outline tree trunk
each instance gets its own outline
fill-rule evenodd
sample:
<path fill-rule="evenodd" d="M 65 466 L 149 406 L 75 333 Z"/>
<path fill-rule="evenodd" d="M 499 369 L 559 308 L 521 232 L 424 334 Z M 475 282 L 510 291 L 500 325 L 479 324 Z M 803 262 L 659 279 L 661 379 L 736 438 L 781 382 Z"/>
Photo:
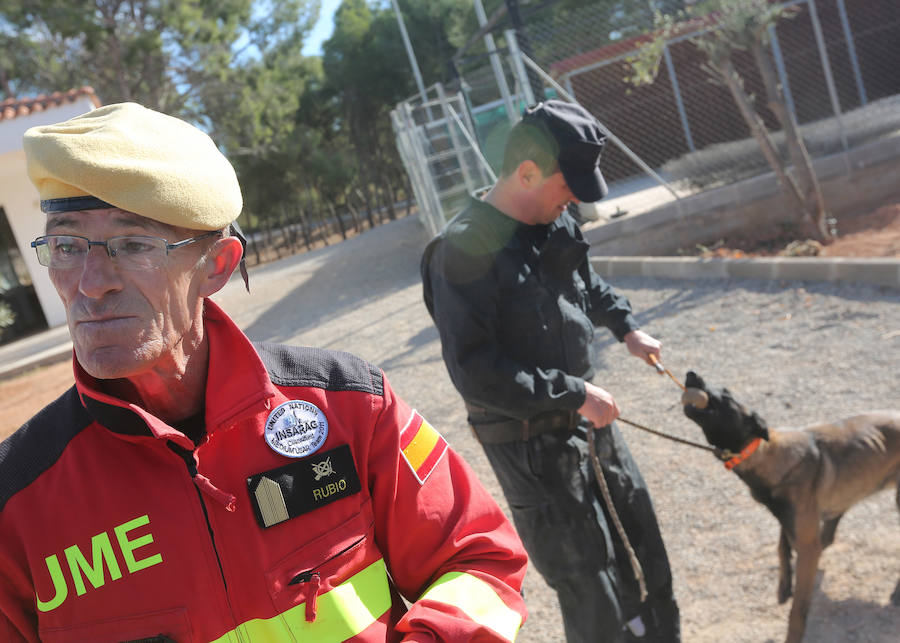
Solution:
<path fill-rule="evenodd" d="M 284 203 L 280 204 L 281 215 L 280 219 L 284 242 L 286 246 L 288 255 L 294 254 L 296 248 L 298 236 L 293 222 L 293 218 L 288 215 L 287 209 Z"/>
<path fill-rule="evenodd" d="M 267 219 L 265 225 L 266 246 L 270 249 L 274 249 L 277 258 L 281 258 L 280 251 L 277 244 L 273 243 L 272 228 L 271 221 Z"/>
<path fill-rule="evenodd" d="M 389 174 L 386 170 L 388 163 L 384 156 L 381 146 L 376 146 L 376 173 L 375 194 L 376 202 L 380 202 L 380 211 L 387 211 L 388 218 L 391 222 L 397 219 L 396 211 L 394 207 L 393 194 L 393 187 L 390 180 Z"/>
<path fill-rule="evenodd" d="M 352 192 L 348 192 L 344 198 L 345 204 L 350 213 L 352 218 L 354 222 L 354 226 L 356 234 L 359 234 L 361 231 L 361 223 L 359 213 L 357 209 L 353 205 L 351 200 Z"/>
<path fill-rule="evenodd" d="M 300 203 L 298 209 L 298 211 L 301 222 L 305 245 L 308 252 L 312 248 L 311 231 L 304 204 Z M 310 184 L 308 181 L 304 181 L 304 187 L 307 197 L 306 203 L 313 204 L 312 192 Z"/>
<path fill-rule="evenodd" d="M 373 219 L 373 214 L 367 192 L 365 194 L 360 188 L 356 188 L 355 191 L 357 195 L 363 203 L 364 207 L 366 211 L 366 215 L 369 222 L 370 229 L 375 227 L 375 223 Z"/>
<path fill-rule="evenodd" d="M 309 223 L 304 210 L 302 206 L 298 208 L 298 211 L 302 232 L 304 239 L 304 243 L 307 251 L 312 250 L 312 242 L 309 227 Z"/>
<path fill-rule="evenodd" d="M 249 250 L 255 255 L 255 265 L 258 265 L 261 261 L 259 246 L 259 242 L 256 240 L 257 236 L 255 233 L 257 231 L 246 229 L 246 235 L 247 243 Z"/>
<path fill-rule="evenodd" d="M 397 219 L 397 213 L 394 205 L 395 201 L 395 194 L 393 186 L 385 177 L 384 187 L 381 190 L 383 197 L 386 201 L 386 205 L 388 212 L 389 219 L 393 221 Z"/>
<path fill-rule="evenodd" d="M 329 200 L 327 203 L 328 212 L 331 218 L 338 218 L 337 209 L 336 204 Z M 325 218 L 323 215 L 323 230 L 327 230 L 327 225 L 325 222 Z M 323 238 L 325 241 L 325 245 L 329 245 L 327 240 L 325 238 L 327 234 L 323 233 Z"/>
<path fill-rule="evenodd" d="M 746 93 L 730 58 L 726 57 L 712 63 L 728 88 L 741 114 L 758 143 L 765 158 L 774 172 L 777 180 L 783 192 L 799 211 L 805 212 L 805 205 L 803 197 L 794 179 L 788 174 L 784 163 L 771 136 L 762 120 L 753 108 L 751 100 Z"/>
<path fill-rule="evenodd" d="M 111 3 L 98 3 L 98 9 L 104 20 L 104 27 L 109 35 L 110 61 L 114 71 L 115 83 L 118 87 L 120 93 L 119 102 L 131 101 L 132 97 L 126 78 L 126 71 L 123 63 L 124 57 L 119 39 L 116 32 L 116 18 L 115 14 L 120 4 L 118 1 Z"/>
<path fill-rule="evenodd" d="M 336 217 L 337 221 L 343 240 L 347 240 L 347 233 L 345 225 L 342 216 L 338 213 L 336 213 Z"/>
<path fill-rule="evenodd" d="M 0 89 L 2 89 L 4 95 L 4 99 L 14 98 L 14 96 L 8 81 L 8 77 L 4 69 L 0 67 Z"/>
<path fill-rule="evenodd" d="M 773 64 L 761 42 L 757 41 L 753 49 L 753 54 L 765 85 L 768 99 L 768 105 L 780 123 L 784 132 L 786 146 L 803 196 L 803 222 L 817 240 L 823 241 L 831 238 L 826 219 L 826 211 L 820 185 L 814 171 L 794 114 L 788 109 L 781 84 L 777 80 L 777 76 Z"/>

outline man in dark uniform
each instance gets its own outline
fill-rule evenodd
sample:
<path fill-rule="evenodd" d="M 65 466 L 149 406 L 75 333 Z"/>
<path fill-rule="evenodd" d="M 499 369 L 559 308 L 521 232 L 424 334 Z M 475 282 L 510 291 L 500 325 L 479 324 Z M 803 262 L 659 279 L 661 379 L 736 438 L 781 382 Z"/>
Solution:
<path fill-rule="evenodd" d="M 680 641 L 679 615 L 672 591 L 671 571 L 645 482 L 613 421 L 620 413 L 612 394 L 594 384 L 591 352 L 594 326 L 605 326 L 634 355 L 648 362 L 659 355 L 661 343 L 639 329 L 627 299 L 604 282 L 591 268 L 587 256 L 589 245 L 566 208 L 571 201 L 595 202 L 608 191 L 598 166 L 604 139 L 596 119 L 578 105 L 549 100 L 526 110 L 522 119 L 510 132 L 500 179 L 481 200 L 473 199 L 426 248 L 421 265 L 425 303 L 439 329 L 444 359 L 451 378 L 466 403 L 469 420 L 501 484 L 516 525 L 535 566 L 558 595 L 569 641 Z M 587 431 L 592 431 L 615 508 L 642 568 L 649 596 L 642 602 L 626 546 L 613 527 L 588 458 Z"/>

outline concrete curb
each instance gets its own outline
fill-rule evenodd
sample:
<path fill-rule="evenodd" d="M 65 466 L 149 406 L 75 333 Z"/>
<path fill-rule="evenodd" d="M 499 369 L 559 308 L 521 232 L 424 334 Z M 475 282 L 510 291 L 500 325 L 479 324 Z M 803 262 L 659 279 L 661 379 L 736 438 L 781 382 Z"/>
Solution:
<path fill-rule="evenodd" d="M 27 371 L 42 366 L 46 366 L 70 359 L 72 354 L 72 345 L 69 341 L 68 343 L 41 351 L 37 353 L 18 360 L 10 364 L 4 364 L 0 369 L 0 380 L 14 377 Z"/>
<path fill-rule="evenodd" d="M 16 340 L 0 347 L 0 380 L 8 379 L 36 367 L 48 365 L 71 358 L 72 350 L 72 344 L 66 324 Z"/>
<path fill-rule="evenodd" d="M 590 261 L 595 270 L 604 277 L 635 276 L 680 279 L 725 279 L 730 278 L 780 280 L 794 280 L 860 283 L 891 287 L 900 289 L 900 259 L 874 258 L 800 258 L 788 257 L 741 259 L 709 259 L 688 257 L 614 256 L 591 256 Z"/>

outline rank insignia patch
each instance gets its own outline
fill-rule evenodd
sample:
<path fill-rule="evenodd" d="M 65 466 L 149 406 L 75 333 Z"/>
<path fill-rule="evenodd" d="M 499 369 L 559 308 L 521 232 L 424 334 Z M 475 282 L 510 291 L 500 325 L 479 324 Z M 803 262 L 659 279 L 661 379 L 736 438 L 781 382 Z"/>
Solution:
<path fill-rule="evenodd" d="M 318 455 L 275 469 L 257 474 L 247 479 L 248 489 L 258 522 L 263 528 L 267 528 L 359 492 L 361 487 L 350 447 L 345 444 Z"/>
<path fill-rule="evenodd" d="M 410 420 L 402 431 L 400 437 L 400 446 L 401 452 L 420 484 L 424 484 L 447 450 L 448 444 L 438 431 L 431 426 L 424 418 L 414 410 Z"/>

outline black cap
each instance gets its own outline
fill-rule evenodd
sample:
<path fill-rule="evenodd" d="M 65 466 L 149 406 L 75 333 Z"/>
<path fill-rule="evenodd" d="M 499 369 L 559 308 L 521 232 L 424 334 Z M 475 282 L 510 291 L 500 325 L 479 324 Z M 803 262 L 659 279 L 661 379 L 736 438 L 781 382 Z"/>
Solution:
<path fill-rule="evenodd" d="M 523 111 L 523 121 L 537 123 L 554 139 L 558 146 L 557 160 L 561 171 L 568 187 L 579 201 L 588 203 L 598 201 L 607 195 L 608 188 L 599 168 L 600 156 L 607 137 L 600 130 L 599 122 L 586 110 L 578 104 L 555 100 L 548 100 L 527 108 Z"/>

